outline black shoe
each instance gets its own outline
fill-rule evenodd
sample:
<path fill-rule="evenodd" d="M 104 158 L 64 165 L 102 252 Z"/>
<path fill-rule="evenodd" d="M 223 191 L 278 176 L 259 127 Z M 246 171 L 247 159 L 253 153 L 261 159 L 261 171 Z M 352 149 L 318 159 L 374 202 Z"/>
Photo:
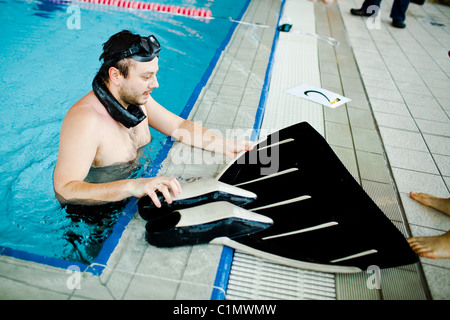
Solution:
<path fill-rule="evenodd" d="M 351 9 L 350 12 L 352 15 L 361 16 L 370 16 L 374 15 L 372 13 L 368 13 L 365 11 L 361 9 Z"/>
<path fill-rule="evenodd" d="M 392 24 L 394 27 L 399 28 L 405 28 L 406 26 L 406 24 L 402 21 L 394 19 L 393 18 Z"/>

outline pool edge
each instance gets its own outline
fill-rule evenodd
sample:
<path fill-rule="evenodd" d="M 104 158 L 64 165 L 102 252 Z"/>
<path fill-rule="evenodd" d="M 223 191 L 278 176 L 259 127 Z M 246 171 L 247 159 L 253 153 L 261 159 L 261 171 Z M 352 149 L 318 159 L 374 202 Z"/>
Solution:
<path fill-rule="evenodd" d="M 256 141 L 259 137 L 260 130 L 262 125 L 269 88 L 270 81 L 273 67 L 274 55 L 279 36 L 279 30 L 275 28 L 275 32 L 272 44 L 271 51 L 269 58 L 268 66 L 266 70 L 264 82 L 260 97 L 252 133 L 251 138 L 252 141 Z M 233 262 L 234 249 L 224 246 L 217 271 L 213 290 L 210 300 L 225 300 L 226 296 L 226 291 L 231 268 L 232 260 Z M 280 9 L 277 24 L 278 25 L 282 16 L 285 0 L 281 0 Z"/>

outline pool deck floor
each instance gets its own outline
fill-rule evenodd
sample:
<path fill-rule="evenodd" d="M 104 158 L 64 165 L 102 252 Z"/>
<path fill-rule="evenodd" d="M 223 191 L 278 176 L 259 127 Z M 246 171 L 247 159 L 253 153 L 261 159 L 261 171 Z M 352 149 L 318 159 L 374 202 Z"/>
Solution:
<path fill-rule="evenodd" d="M 438 235 L 450 231 L 450 217 L 419 204 L 409 197 L 409 191 L 425 192 L 442 197 L 450 197 L 450 58 L 448 54 L 450 39 L 450 7 L 427 2 L 422 6 L 410 4 L 407 14 L 406 29 L 392 28 L 389 16 L 392 0 L 382 1 L 379 19 L 350 16 L 350 8 L 360 7 L 362 1 L 338 0 L 337 4 L 326 5 L 321 2 L 312 3 L 305 0 L 285 0 L 281 21 L 293 24 L 292 33 L 280 33 L 273 57 L 273 71 L 265 105 L 265 114 L 262 129 L 275 130 L 293 122 L 308 121 L 322 134 L 358 182 L 406 237 Z M 154 248 L 143 239 L 145 222 L 137 215 L 128 225 L 100 277 L 84 272 L 79 276 L 67 270 L 0 255 L 0 299 L 205 299 L 211 298 L 222 249 L 220 245 L 204 245 L 165 249 Z M 260 103 L 281 4 L 281 0 L 259 0 L 251 2 L 242 20 L 260 25 L 239 24 L 188 118 L 232 137 L 249 138 Z M 420 258 L 420 263 L 410 268 L 406 267 L 381 273 L 383 290 L 371 291 L 356 289 L 349 293 L 346 288 L 364 285 L 368 274 L 358 276 L 336 275 L 337 299 L 421 299 L 450 300 L 450 259 L 440 260 Z M 183 182 L 190 178 L 211 178 L 225 166 L 224 160 L 209 153 L 175 143 L 159 174 L 177 177 Z M 333 109 L 287 96 L 283 91 L 302 83 L 310 83 L 341 94 L 351 99 L 346 105 Z M 334 38 L 341 42 L 337 48 L 312 36 L 298 33 L 304 31 Z M 290 112 L 290 107 L 296 108 L 295 117 Z"/>

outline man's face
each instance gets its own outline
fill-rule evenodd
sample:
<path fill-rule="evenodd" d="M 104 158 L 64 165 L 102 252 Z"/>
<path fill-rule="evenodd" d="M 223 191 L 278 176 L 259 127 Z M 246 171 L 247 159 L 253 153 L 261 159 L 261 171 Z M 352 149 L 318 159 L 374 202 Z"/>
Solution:
<path fill-rule="evenodd" d="M 151 61 L 147 62 L 142 62 L 134 61 L 134 64 L 130 68 L 129 73 L 127 78 L 121 77 L 121 84 L 119 90 L 119 98 L 127 105 L 133 104 L 136 105 L 144 105 L 147 101 L 152 90 L 159 87 L 156 75 L 159 69 L 158 64 L 158 56 Z"/>

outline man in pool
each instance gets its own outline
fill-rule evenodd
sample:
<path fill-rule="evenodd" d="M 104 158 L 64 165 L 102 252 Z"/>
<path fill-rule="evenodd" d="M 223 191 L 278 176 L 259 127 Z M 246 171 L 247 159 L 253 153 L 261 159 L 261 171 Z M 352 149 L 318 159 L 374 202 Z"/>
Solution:
<path fill-rule="evenodd" d="M 105 182 L 93 181 L 87 178 L 94 169 L 111 167 L 121 164 L 135 162 L 141 148 L 151 142 L 149 126 L 186 144 L 216 152 L 232 158 L 240 152 L 252 148 L 250 141 L 234 141 L 218 135 L 191 121 L 183 119 L 167 110 L 151 97 L 152 90 L 159 87 L 157 76 L 160 45 L 154 36 L 142 37 L 125 30 L 112 36 L 103 46 L 103 52 L 99 59 L 104 61 L 93 83 L 93 90 L 71 107 L 62 123 L 58 157 L 54 173 L 54 187 L 57 199 L 63 204 L 84 204 L 91 205 L 122 201 L 132 196 L 140 198 L 148 195 L 158 208 L 161 204 L 155 191 L 161 192 L 167 202 L 171 203 L 171 196 L 178 196 L 182 191 L 179 183 L 175 178 L 162 176 L 151 178 L 123 179 Z"/>

